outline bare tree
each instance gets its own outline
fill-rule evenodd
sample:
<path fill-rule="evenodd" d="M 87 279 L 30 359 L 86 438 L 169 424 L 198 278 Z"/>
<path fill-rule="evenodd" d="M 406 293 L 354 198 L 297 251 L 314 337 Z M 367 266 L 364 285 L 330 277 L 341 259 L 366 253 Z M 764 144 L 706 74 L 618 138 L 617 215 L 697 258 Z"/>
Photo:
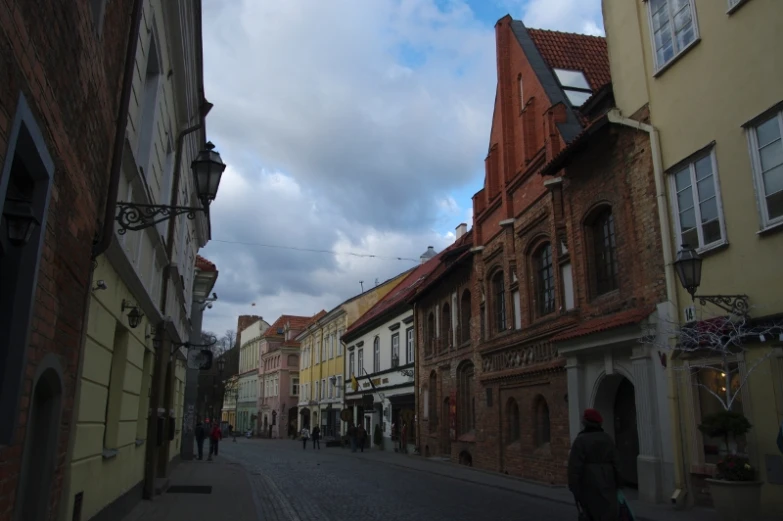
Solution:
<path fill-rule="evenodd" d="M 224 351 L 227 351 L 235 347 L 237 342 L 237 334 L 235 329 L 227 329 L 224 334 L 220 341 L 223 347 Z"/>
<path fill-rule="evenodd" d="M 693 361 L 689 364 L 690 369 L 715 371 L 720 372 L 725 379 L 721 394 L 696 380 L 694 385 L 703 389 L 718 400 L 724 410 L 729 411 L 751 375 L 767 360 L 774 354 L 771 350 L 757 359 L 740 375 L 738 367 L 731 368 L 738 356 L 748 350 L 748 342 L 763 341 L 774 336 L 783 334 L 783 321 L 770 321 L 753 324 L 748 314 L 732 314 L 727 316 L 719 316 L 683 325 L 672 322 L 663 322 L 658 329 L 653 328 L 645 332 L 640 339 L 641 343 L 656 346 L 660 350 L 672 352 L 673 357 L 687 357 Z M 731 384 L 736 376 L 738 384 L 733 389 Z M 711 359 L 715 362 L 705 361 Z"/>

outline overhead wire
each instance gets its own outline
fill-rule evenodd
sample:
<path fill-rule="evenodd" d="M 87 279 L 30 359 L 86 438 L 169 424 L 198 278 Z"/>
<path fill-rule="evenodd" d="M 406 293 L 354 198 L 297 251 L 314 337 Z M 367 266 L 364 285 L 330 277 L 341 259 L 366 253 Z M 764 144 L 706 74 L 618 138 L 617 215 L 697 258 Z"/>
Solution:
<path fill-rule="evenodd" d="M 215 239 L 211 239 L 210 242 L 216 242 L 228 244 L 234 244 L 260 247 L 274 249 L 279 249 L 315 253 L 319 253 L 337 255 L 343 255 L 364 258 L 371 258 L 387 260 L 393 260 L 419 262 L 419 259 L 371 254 L 358 253 L 354 252 L 345 252 L 330 250 L 277 245 L 251 242 L 233 241 Z"/>

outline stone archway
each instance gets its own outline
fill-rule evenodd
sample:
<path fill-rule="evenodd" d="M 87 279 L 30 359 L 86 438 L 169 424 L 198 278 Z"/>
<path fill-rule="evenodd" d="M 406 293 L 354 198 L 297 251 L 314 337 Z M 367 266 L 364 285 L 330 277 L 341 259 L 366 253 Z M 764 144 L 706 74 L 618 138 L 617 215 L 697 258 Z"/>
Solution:
<path fill-rule="evenodd" d="M 605 375 L 596 388 L 593 407 L 600 412 L 604 420 L 604 430 L 614 438 L 620 457 L 620 473 L 627 486 L 638 487 L 637 459 L 639 455 L 639 440 L 636 413 L 635 389 L 633 383 L 626 377 L 620 374 Z"/>

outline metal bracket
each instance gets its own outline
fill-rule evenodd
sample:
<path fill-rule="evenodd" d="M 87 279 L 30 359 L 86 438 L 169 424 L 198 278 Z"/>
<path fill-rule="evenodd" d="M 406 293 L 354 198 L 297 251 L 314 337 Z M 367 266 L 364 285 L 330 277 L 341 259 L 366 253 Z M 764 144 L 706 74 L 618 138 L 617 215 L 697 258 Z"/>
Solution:
<path fill-rule="evenodd" d="M 208 207 L 189 207 L 158 205 L 139 204 L 123 202 L 117 202 L 118 212 L 116 220 L 119 225 L 118 233 L 123 236 L 128 230 L 137 231 L 150 227 L 179 215 L 184 215 L 190 220 L 194 220 L 197 212 L 206 212 Z"/>
<path fill-rule="evenodd" d="M 746 295 L 694 295 L 692 300 L 697 301 L 702 305 L 709 303 L 718 307 L 730 313 L 743 317 L 747 317 L 749 310 L 749 297 Z"/>
<path fill-rule="evenodd" d="M 173 347 L 172 354 L 176 348 L 184 347 L 188 350 L 193 349 L 201 349 L 208 348 L 214 346 L 217 342 L 217 338 L 214 336 L 207 337 L 210 341 L 210 343 L 204 344 L 193 344 L 189 342 L 180 343 L 172 342 Z"/>

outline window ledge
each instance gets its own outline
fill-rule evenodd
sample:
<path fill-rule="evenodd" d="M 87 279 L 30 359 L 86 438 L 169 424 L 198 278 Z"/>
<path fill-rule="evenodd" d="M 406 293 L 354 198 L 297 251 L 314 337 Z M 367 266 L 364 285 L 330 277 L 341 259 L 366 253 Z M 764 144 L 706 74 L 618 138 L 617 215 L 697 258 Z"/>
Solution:
<path fill-rule="evenodd" d="M 783 221 L 779 221 L 771 224 L 769 224 L 757 232 L 755 233 L 760 236 L 764 236 L 772 234 L 778 232 L 783 231 Z"/>
<path fill-rule="evenodd" d="M 737 4 L 727 10 L 726 14 L 730 16 L 731 15 L 738 10 L 743 6 L 748 3 L 749 0 L 740 0 Z"/>
<path fill-rule="evenodd" d="M 142 445 L 145 443 L 145 439 L 138 439 L 138 437 L 135 441 L 135 444 L 137 447 Z"/>
<path fill-rule="evenodd" d="M 119 453 L 118 449 L 110 449 L 104 448 L 102 452 L 102 458 L 105 460 L 111 459 L 115 458 L 118 454 Z"/>
<path fill-rule="evenodd" d="M 701 38 L 699 37 L 689 44 L 667 62 L 655 71 L 653 75 L 656 79 L 671 67 L 677 62 L 694 47 L 701 41 Z"/>
<path fill-rule="evenodd" d="M 728 248 L 729 244 L 728 240 L 724 240 L 696 250 L 702 257 L 711 255 L 716 254 Z"/>

